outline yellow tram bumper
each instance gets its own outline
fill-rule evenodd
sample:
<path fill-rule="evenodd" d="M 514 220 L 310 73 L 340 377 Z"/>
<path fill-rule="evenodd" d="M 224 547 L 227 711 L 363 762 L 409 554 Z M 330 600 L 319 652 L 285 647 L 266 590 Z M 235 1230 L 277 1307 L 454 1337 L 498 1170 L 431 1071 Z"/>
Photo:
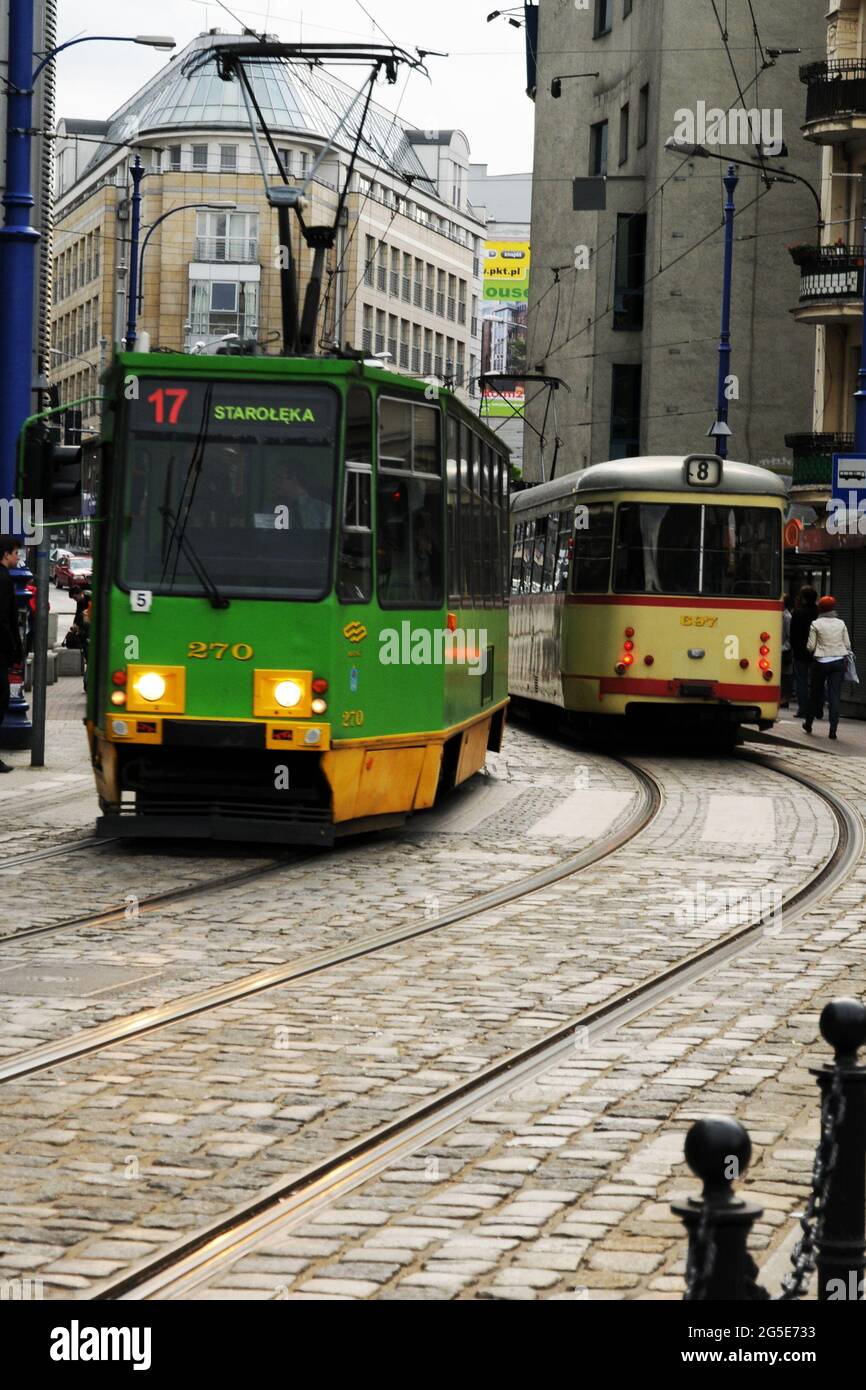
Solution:
<path fill-rule="evenodd" d="M 331 741 L 331 724 L 304 720 L 282 720 L 269 720 L 265 724 L 265 748 L 319 753 L 329 749 Z M 164 728 L 166 721 L 161 717 L 114 712 L 105 717 L 105 737 L 109 742 L 160 745 L 164 740 Z M 188 725 L 199 724 L 247 724 L 260 722 L 243 720 L 175 718 L 170 722 L 181 722 Z"/>

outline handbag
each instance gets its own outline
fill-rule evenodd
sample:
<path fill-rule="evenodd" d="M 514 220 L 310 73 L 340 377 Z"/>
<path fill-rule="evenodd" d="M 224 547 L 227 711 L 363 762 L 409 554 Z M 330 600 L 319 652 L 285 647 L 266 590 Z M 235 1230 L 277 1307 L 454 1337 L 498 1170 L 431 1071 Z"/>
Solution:
<path fill-rule="evenodd" d="M 844 679 L 852 683 L 859 683 L 855 659 L 853 652 L 849 652 L 847 655 L 844 673 Z"/>

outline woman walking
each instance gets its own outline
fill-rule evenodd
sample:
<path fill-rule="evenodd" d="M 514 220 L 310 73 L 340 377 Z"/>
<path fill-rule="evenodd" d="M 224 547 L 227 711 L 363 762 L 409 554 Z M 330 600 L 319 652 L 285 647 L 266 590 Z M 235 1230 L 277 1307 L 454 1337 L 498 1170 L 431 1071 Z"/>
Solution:
<path fill-rule="evenodd" d="M 813 657 L 810 673 L 810 698 L 807 718 L 803 726 L 806 732 L 811 734 L 813 720 L 822 708 L 826 684 L 830 739 L 837 739 L 841 689 L 851 645 L 846 625 L 837 615 L 835 598 L 828 595 L 818 601 L 818 616 L 810 628 L 806 647 Z"/>
<path fill-rule="evenodd" d="M 812 662 L 812 657 L 807 646 L 810 629 L 812 624 L 818 616 L 817 597 L 816 590 L 810 586 L 805 586 L 799 592 L 791 619 L 790 632 L 790 643 L 793 661 L 793 672 L 797 706 L 797 717 L 802 720 L 809 719 L 809 678 Z"/>

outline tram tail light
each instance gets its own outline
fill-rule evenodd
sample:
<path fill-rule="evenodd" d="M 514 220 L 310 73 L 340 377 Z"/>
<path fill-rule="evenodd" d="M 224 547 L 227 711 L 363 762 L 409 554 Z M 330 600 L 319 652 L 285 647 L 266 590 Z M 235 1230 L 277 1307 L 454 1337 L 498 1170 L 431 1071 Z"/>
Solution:
<path fill-rule="evenodd" d="M 750 664 L 748 658 L 742 658 L 739 663 L 741 669 L 748 669 Z"/>
<path fill-rule="evenodd" d="M 762 657 L 758 664 L 760 669 L 766 674 L 770 669 L 770 664 L 768 660 Z"/>
<path fill-rule="evenodd" d="M 644 664 L 647 666 L 652 666 L 654 663 L 654 658 L 651 654 L 644 657 Z"/>
<path fill-rule="evenodd" d="M 617 674 L 621 676 L 625 674 L 627 667 L 621 662 L 616 665 L 615 670 Z"/>
<path fill-rule="evenodd" d="M 323 678 L 317 678 L 312 681 L 312 689 L 315 694 L 323 696 L 328 689 L 328 681 Z"/>
<path fill-rule="evenodd" d="M 122 669 L 117 669 L 112 674 L 112 682 L 115 686 L 122 687 L 126 685 L 127 681 L 127 675 L 126 671 Z"/>
<path fill-rule="evenodd" d="M 772 670 L 766 669 L 763 672 L 763 677 L 765 681 L 769 681 L 773 679 L 773 674 Z"/>
<path fill-rule="evenodd" d="M 760 638 L 761 642 L 768 642 L 770 639 L 770 633 L 765 631 L 760 634 Z"/>
<path fill-rule="evenodd" d="M 769 647 L 763 644 L 760 648 L 760 656 L 765 657 L 769 655 Z"/>

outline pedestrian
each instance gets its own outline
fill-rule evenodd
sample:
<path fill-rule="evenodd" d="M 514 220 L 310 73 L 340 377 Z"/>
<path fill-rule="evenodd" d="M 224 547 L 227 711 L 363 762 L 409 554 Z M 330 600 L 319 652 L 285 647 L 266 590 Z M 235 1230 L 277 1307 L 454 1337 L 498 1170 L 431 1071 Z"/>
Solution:
<path fill-rule="evenodd" d="M 807 718 L 803 726 L 806 732 L 811 734 L 813 718 L 822 705 L 826 684 L 830 739 L 836 740 L 842 686 L 851 645 L 846 625 L 837 615 L 835 598 L 827 594 L 818 601 L 818 616 L 811 625 L 806 646 L 813 657 L 810 675 L 810 700 Z"/>
<path fill-rule="evenodd" d="M 15 587 L 9 571 L 19 565 L 19 547 L 16 539 L 8 535 L 0 535 L 0 725 L 5 717 L 10 701 L 10 668 L 23 663 L 24 655 L 20 632 Z M 0 774 L 13 771 L 12 767 L 0 761 Z"/>
<path fill-rule="evenodd" d="M 790 592 L 786 592 L 783 599 L 781 657 L 780 708 L 787 708 L 789 704 L 792 686 L 792 660 L 790 636 L 793 602 L 793 598 Z"/>
<path fill-rule="evenodd" d="M 817 593 L 815 589 L 806 585 L 799 592 L 794 610 L 791 615 L 790 640 L 793 667 L 794 689 L 797 701 L 797 719 L 804 720 L 808 718 L 809 700 L 809 675 L 812 662 L 812 657 L 807 644 L 811 625 L 818 616 Z"/>

